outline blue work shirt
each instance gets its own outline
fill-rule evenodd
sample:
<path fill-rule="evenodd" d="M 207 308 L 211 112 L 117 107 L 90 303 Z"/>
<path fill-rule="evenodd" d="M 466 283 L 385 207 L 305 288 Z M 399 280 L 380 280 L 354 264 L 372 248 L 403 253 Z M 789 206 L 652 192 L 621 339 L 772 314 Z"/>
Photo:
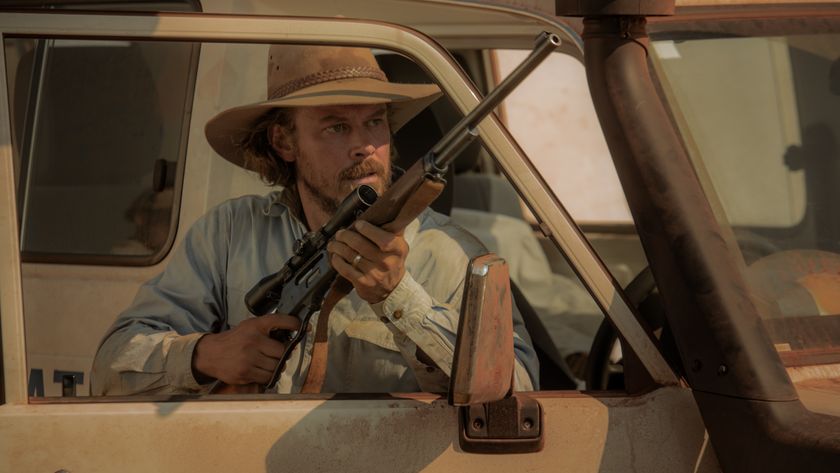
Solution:
<path fill-rule="evenodd" d="M 265 196 L 246 196 L 224 202 L 197 220 L 173 255 L 165 271 L 141 286 L 131 306 L 119 315 L 99 346 L 92 373 L 92 395 L 119 395 L 141 393 L 189 393 L 207 389 L 195 380 L 190 363 L 197 340 L 206 333 L 228 329 L 251 316 L 244 303 L 244 296 L 257 281 L 279 269 L 293 254 L 295 241 L 307 231 L 278 191 Z M 486 252 L 483 245 L 466 231 L 450 222 L 448 217 L 427 209 L 405 229 L 404 236 L 410 247 L 403 279 L 384 301 L 370 305 L 353 291 L 336 304 L 329 319 L 329 353 L 323 392 L 447 392 L 466 270 L 470 258 Z M 537 385 L 538 361 L 519 313 L 514 307 L 515 382 L 518 390 L 531 390 Z M 293 393 L 300 391 L 311 360 L 313 336 L 307 336 L 293 353 L 278 384 L 278 392 Z M 418 349 L 428 356 L 425 363 L 417 358 Z M 318 322 L 314 314 L 309 331 Z"/>

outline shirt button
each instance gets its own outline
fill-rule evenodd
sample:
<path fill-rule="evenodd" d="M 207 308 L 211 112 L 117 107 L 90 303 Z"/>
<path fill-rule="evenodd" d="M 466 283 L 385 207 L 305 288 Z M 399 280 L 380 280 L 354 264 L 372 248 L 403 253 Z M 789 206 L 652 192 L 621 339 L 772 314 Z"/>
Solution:
<path fill-rule="evenodd" d="M 312 331 L 312 323 L 308 323 L 305 330 L 306 330 L 307 333 L 311 333 Z"/>
<path fill-rule="evenodd" d="M 402 317 L 403 313 L 402 310 L 397 310 L 393 312 L 393 317 L 398 320 Z"/>

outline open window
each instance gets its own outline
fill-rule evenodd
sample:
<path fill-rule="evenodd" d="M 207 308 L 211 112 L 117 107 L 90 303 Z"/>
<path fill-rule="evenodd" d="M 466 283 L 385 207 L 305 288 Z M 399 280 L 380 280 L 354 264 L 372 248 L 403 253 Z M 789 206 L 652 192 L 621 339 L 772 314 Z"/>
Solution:
<path fill-rule="evenodd" d="M 153 264 L 166 254 L 174 239 L 173 220 L 177 220 L 176 177 L 186 154 L 186 135 L 198 48 L 192 44 L 130 41 L 10 38 L 5 43 L 13 129 L 21 248 L 24 261 L 60 263 Z"/>
<path fill-rule="evenodd" d="M 80 393 L 86 391 L 88 380 L 84 359 L 92 347 L 79 345 L 94 342 L 77 323 L 87 317 L 104 317 L 74 313 L 52 314 L 44 293 L 65 294 L 68 288 L 52 278 L 28 273 L 29 263 L 91 265 L 150 266 L 165 257 L 174 242 L 182 170 L 186 155 L 187 134 L 199 46 L 189 43 L 107 40 L 7 38 L 5 44 L 20 234 L 21 259 L 24 264 L 30 370 L 29 389 L 31 395 L 58 395 L 65 377 L 73 378 Z M 106 293 L 89 293 L 88 298 L 112 298 Z"/>
<path fill-rule="evenodd" d="M 140 284 L 166 268 L 177 228 L 185 234 L 194 218 L 229 198 L 274 192 L 255 176 L 208 152 L 202 133 L 195 138 L 202 143 L 186 146 L 199 44 L 182 42 L 11 38 L 6 40 L 8 70 L 15 73 L 10 83 L 20 216 L 30 396 L 88 395 L 92 359 L 108 326 L 131 302 Z M 584 387 L 586 356 L 603 315 L 562 257 L 550 262 L 545 241 L 528 220 L 529 211 L 508 180 L 493 167 L 485 168 L 479 163 L 494 163 L 490 153 L 476 142 L 451 167 L 447 192 L 432 206 L 478 237 L 487 247 L 507 260 L 515 290 L 515 298 L 526 325 L 517 329 L 534 344 L 540 359 L 541 389 L 578 389 Z M 221 74 L 219 108 L 260 101 L 264 91 L 266 44 L 204 44 L 202 55 L 210 61 L 236 57 L 240 67 L 253 71 L 245 81 L 239 73 Z M 452 103 L 443 98 L 396 134 L 397 164 L 405 168 L 429 149 L 461 116 Z M 378 48 L 376 58 L 392 80 L 406 82 L 432 82 L 431 76 L 404 55 Z M 67 273 L 65 263 L 74 263 L 86 277 L 110 284 L 111 290 L 96 293 L 84 290 L 76 275 Z M 128 280 L 114 284 L 109 272 L 94 269 L 102 263 L 128 268 Z M 53 303 L 39 296 L 50 289 L 69 311 L 58 318 L 52 311 Z M 181 182 L 189 172 L 204 172 L 208 180 L 186 190 Z M 203 151 L 201 170 L 187 166 L 187 148 Z M 175 212 L 182 193 L 205 196 L 199 202 Z M 240 300 L 256 278 L 228 291 L 229 298 Z M 202 113 L 211 114 L 205 104 L 194 104 Z"/>
<path fill-rule="evenodd" d="M 120 312 L 130 305 L 139 287 L 165 269 L 172 259 L 170 248 L 178 244 L 196 220 L 223 201 L 248 194 L 266 194 L 273 191 L 256 177 L 215 155 L 204 140 L 203 125 L 219 110 L 264 99 L 267 44 L 252 43 L 167 41 L 167 37 L 146 39 L 29 37 L 5 38 L 19 214 L 29 394 L 35 397 L 88 394 L 92 360 L 103 335 Z M 487 125 L 486 143 L 472 145 L 451 168 L 449 193 L 434 205 L 508 261 L 518 309 L 523 315 L 522 338 L 530 338 L 540 359 L 541 389 L 583 389 L 586 358 L 595 332 L 604 319 L 598 305 L 534 217 L 526 198 L 530 190 L 509 181 L 503 161 L 521 161 L 518 148 L 494 125 Z M 465 92 L 435 104 L 397 134 L 394 142 L 404 167 L 422 154 L 463 115 Z M 450 70 L 449 57 L 421 65 L 408 58 L 408 54 L 377 43 L 375 54 L 392 81 L 457 83 L 462 77 Z M 244 281 L 226 293 L 230 300 L 239 301 L 256 280 Z M 454 57 L 469 68 L 468 57 L 484 54 L 478 50 L 458 50 Z M 52 309 L 57 305 L 67 309 L 58 317 Z M 436 71 L 449 77 L 432 79 Z"/>

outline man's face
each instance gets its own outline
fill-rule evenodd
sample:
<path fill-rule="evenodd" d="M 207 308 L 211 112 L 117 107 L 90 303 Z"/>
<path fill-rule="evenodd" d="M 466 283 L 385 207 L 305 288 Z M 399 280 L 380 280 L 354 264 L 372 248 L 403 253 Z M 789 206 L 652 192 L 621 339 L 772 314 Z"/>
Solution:
<path fill-rule="evenodd" d="M 381 194 L 388 186 L 391 172 L 390 155 L 390 131 L 387 119 L 387 107 L 381 105 L 362 105 L 303 107 L 296 110 L 294 116 L 296 144 L 296 150 L 293 154 L 297 175 L 297 182 L 302 198 L 312 197 L 320 207 L 330 215 L 335 211 L 339 203 L 355 188 L 363 184 L 371 186 Z"/>

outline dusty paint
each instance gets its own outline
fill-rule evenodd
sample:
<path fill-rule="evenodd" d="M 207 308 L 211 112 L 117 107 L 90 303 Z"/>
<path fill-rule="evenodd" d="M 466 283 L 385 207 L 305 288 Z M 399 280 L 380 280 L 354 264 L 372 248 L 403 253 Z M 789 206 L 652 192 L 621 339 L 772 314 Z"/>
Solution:
<path fill-rule="evenodd" d="M 54 471 L 61 469 L 90 472 L 175 471 L 337 471 L 395 472 L 426 471 L 498 471 L 655 472 L 692 471 L 704 454 L 704 430 L 690 391 L 678 388 L 664 388 L 634 399 L 618 396 L 591 397 L 580 393 L 536 394 L 545 411 L 545 448 L 540 453 L 508 455 L 463 454 L 458 447 L 456 410 L 434 395 L 416 395 L 401 399 L 291 400 L 208 401 L 173 403 L 93 403 L 52 405 L 0 406 L 0 471 Z M 33 441 L 50 448 L 33 448 Z"/>
<path fill-rule="evenodd" d="M 488 402 L 502 399 L 510 388 L 510 382 L 513 378 L 513 331 L 511 315 L 512 307 L 508 269 L 504 260 L 491 253 L 471 259 L 467 272 L 464 298 L 459 322 L 458 339 L 453 365 L 452 397 L 457 406 L 480 402 Z M 504 364 L 499 361 L 508 359 L 509 363 Z"/>

